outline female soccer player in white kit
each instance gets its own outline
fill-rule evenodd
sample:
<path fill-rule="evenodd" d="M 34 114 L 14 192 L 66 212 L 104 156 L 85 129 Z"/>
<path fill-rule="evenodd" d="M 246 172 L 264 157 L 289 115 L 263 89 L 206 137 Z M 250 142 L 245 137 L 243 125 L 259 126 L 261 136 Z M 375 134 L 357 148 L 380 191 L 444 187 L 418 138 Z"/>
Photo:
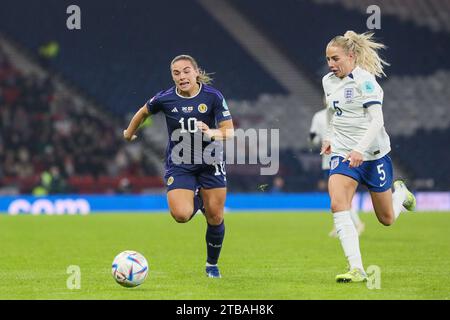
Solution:
<path fill-rule="evenodd" d="M 328 186 L 335 227 L 349 265 L 348 272 L 336 276 L 336 282 L 361 282 L 367 280 L 361 257 L 358 234 L 350 216 L 351 202 L 359 183 L 366 185 L 369 190 L 376 216 L 383 225 L 389 226 L 397 219 L 403 207 L 411 212 L 415 207 L 415 197 L 400 180 L 393 182 L 394 194 L 391 190 L 393 175 L 392 163 L 388 154 L 390 150 L 390 139 L 385 130 L 382 111 L 383 91 L 375 78 L 384 75 L 383 66 L 388 64 L 379 57 L 377 50 L 384 48 L 383 44 L 374 41 L 371 33 L 358 34 L 348 30 L 343 36 L 337 36 L 330 41 L 326 48 L 326 58 L 331 72 L 324 76 L 322 82 L 330 118 L 327 134 L 322 145 L 321 154 L 331 154 L 330 171 Z"/>

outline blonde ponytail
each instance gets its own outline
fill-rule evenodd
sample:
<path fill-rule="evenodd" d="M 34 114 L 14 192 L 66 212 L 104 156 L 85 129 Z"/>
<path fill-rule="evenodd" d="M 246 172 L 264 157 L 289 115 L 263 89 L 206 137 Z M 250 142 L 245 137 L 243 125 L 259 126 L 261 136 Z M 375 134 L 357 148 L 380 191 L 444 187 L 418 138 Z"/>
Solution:
<path fill-rule="evenodd" d="M 353 31 L 348 31 L 342 36 L 337 36 L 330 41 L 329 45 L 338 46 L 344 49 L 346 54 L 353 52 L 355 56 L 355 64 L 378 77 L 386 76 L 386 75 L 383 69 L 385 65 L 390 65 L 379 56 L 378 51 L 380 49 L 385 49 L 386 47 L 384 44 L 375 42 L 373 39 L 373 33 L 365 32 L 367 33 L 358 34 Z"/>
<path fill-rule="evenodd" d="M 177 61 L 182 60 L 186 60 L 190 61 L 194 68 L 199 72 L 199 76 L 197 77 L 197 81 L 203 84 L 208 84 L 212 83 L 213 79 L 210 75 L 212 73 L 208 73 L 200 68 L 199 67 L 196 61 L 192 56 L 188 55 L 179 55 L 173 59 L 170 65 L 172 67 L 173 64 Z"/>

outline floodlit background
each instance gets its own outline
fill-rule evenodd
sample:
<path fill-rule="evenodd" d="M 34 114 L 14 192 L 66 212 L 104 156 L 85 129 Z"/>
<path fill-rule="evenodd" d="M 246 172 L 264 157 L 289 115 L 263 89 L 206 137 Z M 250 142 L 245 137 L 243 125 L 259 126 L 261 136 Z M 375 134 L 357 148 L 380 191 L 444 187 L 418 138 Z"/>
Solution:
<path fill-rule="evenodd" d="M 450 265 L 450 152 L 448 146 L 450 139 L 450 0 L 377 1 L 373 0 L 167 0 L 163 1 L 83 0 L 2 0 L 0 8 L 0 132 L 0 299 L 440 299 L 450 299 Z M 354 198 L 354 206 L 364 212 L 360 218 L 367 225 L 360 242 L 365 266 L 380 270 L 381 288 L 361 286 L 343 287 L 335 283 L 334 276 L 345 271 L 345 260 L 338 240 L 327 236 L 333 225 L 318 149 L 308 142 L 312 116 L 323 107 L 321 79 L 328 72 L 324 49 L 331 38 L 349 31 L 374 31 L 376 39 L 389 47 L 381 55 L 392 65 L 386 68 L 387 78 L 379 80 L 384 92 L 385 127 L 390 136 L 395 178 L 403 177 L 416 196 L 419 213 L 405 213 L 388 229 L 376 220 L 367 191 L 362 187 Z M 200 213 L 189 224 L 176 224 L 168 213 L 163 179 L 165 147 L 168 139 L 165 121 L 160 114 L 146 120 L 133 143 L 124 142 L 122 134 L 132 116 L 152 95 L 173 85 L 168 64 L 178 54 L 191 54 L 214 79 L 213 85 L 226 97 L 236 128 L 244 130 L 279 130 L 279 141 L 263 137 L 279 154 L 279 169 L 276 175 L 260 175 L 265 163 L 227 165 L 226 234 L 220 262 L 223 280 L 212 282 L 204 276 L 205 246 L 205 221 Z M 112 281 L 110 265 L 115 255 L 127 249 L 140 251 L 150 263 L 149 279 L 140 287 L 127 291 Z M 256 143 L 241 148 L 234 157 L 248 159 L 259 153 Z M 69 284 L 76 278 L 81 288 Z M 70 274 L 72 266 L 82 274 Z M 80 29 L 68 29 L 79 22 Z"/>
<path fill-rule="evenodd" d="M 228 102 L 237 128 L 274 128 L 280 130 L 280 167 L 278 175 L 284 179 L 282 190 L 286 192 L 317 191 L 321 172 L 319 155 L 308 144 L 309 127 L 313 114 L 322 108 L 321 77 L 328 72 L 324 55 L 325 46 L 331 38 L 348 30 L 367 31 L 368 5 L 378 4 L 381 15 L 380 29 L 374 29 L 375 36 L 389 47 L 381 54 L 392 65 L 386 69 L 388 77 L 380 81 L 385 93 L 384 113 L 387 130 L 391 138 L 396 175 L 406 178 L 413 190 L 448 191 L 450 178 L 449 153 L 446 145 L 449 138 L 450 64 L 450 1 L 418 1 L 285 0 L 280 3 L 271 0 L 127 1 L 41 1 L 3 0 L 0 15 L 0 112 L 1 126 L 0 149 L 0 193 L 5 194 L 31 194 L 42 182 L 42 172 L 61 180 L 51 186 L 50 193 L 156 193 L 165 191 L 162 179 L 164 150 L 167 139 L 166 123 L 159 114 L 148 122 L 136 142 L 128 145 L 122 138 L 122 131 L 133 113 L 157 92 L 172 86 L 169 64 L 174 56 L 184 53 L 194 56 L 205 71 L 214 72 L 214 86 L 223 93 Z M 271 189 L 275 176 L 260 176 L 259 166 L 230 165 L 228 171 L 229 192 L 257 192 Z M 65 13 L 71 3 L 78 5 L 81 12 L 81 30 L 68 30 L 66 23 L 72 13 Z"/>

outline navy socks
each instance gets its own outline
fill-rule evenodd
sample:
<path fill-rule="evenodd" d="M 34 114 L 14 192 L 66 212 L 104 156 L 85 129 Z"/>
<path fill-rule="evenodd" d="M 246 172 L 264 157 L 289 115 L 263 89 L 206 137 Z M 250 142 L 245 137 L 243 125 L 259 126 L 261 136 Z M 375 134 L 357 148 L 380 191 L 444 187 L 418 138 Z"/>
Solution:
<path fill-rule="evenodd" d="M 224 221 L 222 221 L 220 225 L 214 226 L 207 223 L 206 239 L 207 247 L 207 262 L 210 264 L 217 264 L 222 246 L 223 241 L 225 233 Z"/>

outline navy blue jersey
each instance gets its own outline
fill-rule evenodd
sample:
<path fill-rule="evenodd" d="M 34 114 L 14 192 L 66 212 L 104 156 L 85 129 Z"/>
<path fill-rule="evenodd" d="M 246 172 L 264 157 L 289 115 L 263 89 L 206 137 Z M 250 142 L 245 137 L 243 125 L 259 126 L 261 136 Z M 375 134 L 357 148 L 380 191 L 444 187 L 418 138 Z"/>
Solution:
<path fill-rule="evenodd" d="M 165 115 L 169 139 L 166 154 L 166 167 L 176 164 L 180 164 L 178 160 L 176 162 L 172 157 L 172 151 L 179 150 L 180 146 L 184 147 L 180 155 L 182 157 L 184 152 L 189 153 L 182 159 L 189 159 L 186 163 L 195 164 L 204 163 L 202 159 L 203 152 L 206 147 L 211 144 L 211 141 L 203 141 L 201 132 L 197 127 L 197 121 L 201 121 L 208 125 L 212 129 L 218 128 L 218 124 L 223 121 L 231 119 L 230 111 L 222 94 L 216 89 L 208 85 L 201 84 L 198 94 L 192 97 L 184 97 L 178 94 L 175 86 L 167 90 L 158 93 L 146 103 L 148 110 L 152 115 L 162 111 Z M 220 148 L 219 144 L 216 145 L 216 152 Z M 200 144 L 194 144 L 195 140 L 200 141 Z"/>

